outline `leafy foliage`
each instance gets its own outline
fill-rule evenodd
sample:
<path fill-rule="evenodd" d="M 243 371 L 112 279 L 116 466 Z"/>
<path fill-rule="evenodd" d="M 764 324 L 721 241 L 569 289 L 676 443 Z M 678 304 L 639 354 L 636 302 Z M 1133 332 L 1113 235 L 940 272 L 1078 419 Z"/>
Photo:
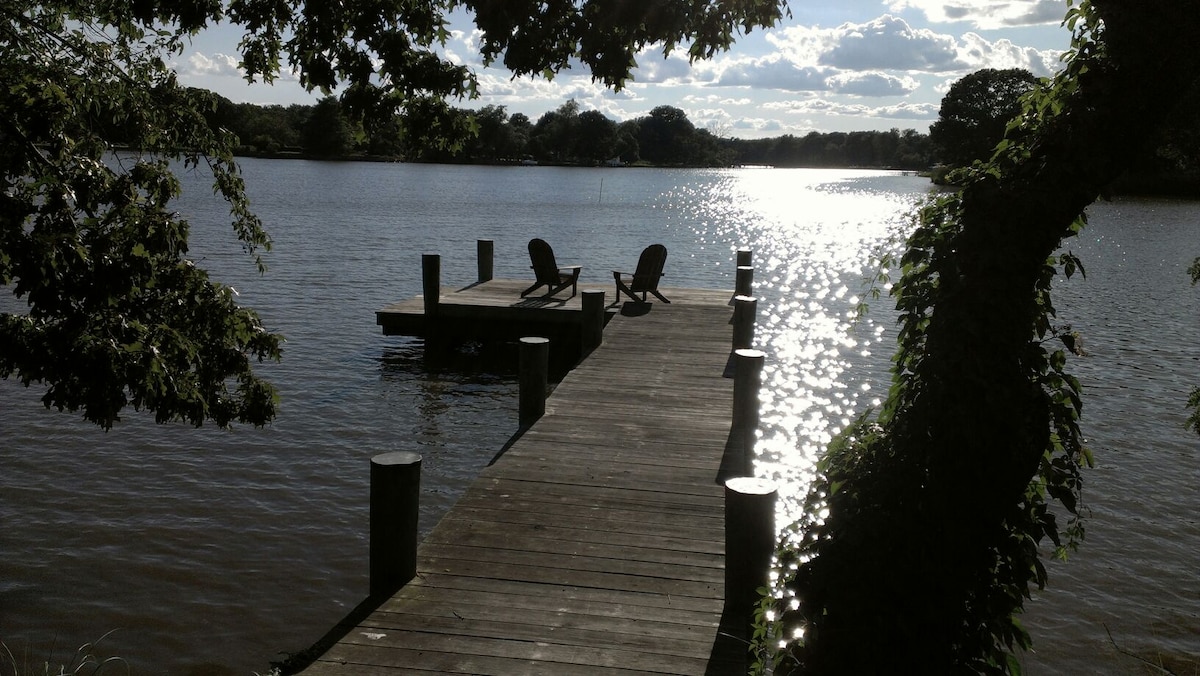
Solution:
<path fill-rule="evenodd" d="M 900 263 L 901 277 L 893 292 L 901 318 L 892 389 L 879 413 L 860 419 L 831 445 L 821 463 L 822 478 L 812 487 L 805 519 L 794 527 L 796 542 L 782 553 L 789 596 L 783 610 L 783 634 L 793 638 L 776 671 L 812 674 L 891 673 L 898 668 L 915 673 L 1011 673 L 1020 670 L 1013 653 L 1032 644 L 1018 618 L 1025 600 L 1048 581 L 1039 548 L 1048 541 L 1062 558 L 1083 539 L 1082 466 L 1092 463 L 1078 424 L 1082 406 L 1079 382 L 1067 372 L 1068 353 L 1080 353 L 1077 333 L 1055 324 L 1050 292 L 1055 276 L 1082 272 L 1081 262 L 1060 246 L 1084 227 L 1083 209 L 1126 167 L 1183 90 L 1195 79 L 1197 57 L 1187 46 L 1190 27 L 1165 37 L 1149 28 L 1168 25 L 1177 15 L 1169 3 L 1116 4 L 1084 1 L 1072 6 L 1065 21 L 1075 37 L 1062 74 L 1022 98 L 1020 111 L 990 159 L 967 170 L 962 191 L 933 199 L 920 209 Z"/>
<path fill-rule="evenodd" d="M 181 87 L 159 54 L 177 49 L 182 35 L 141 24 L 130 8 L 105 6 L 92 18 L 67 5 L 26 6 L 9 1 L 0 5 L 0 32 L 6 45 L 0 76 L 0 182 L 0 282 L 28 301 L 29 313 L 0 315 L 0 377 L 18 376 L 24 384 L 46 383 L 43 403 L 61 410 L 82 411 L 85 418 L 108 428 L 126 405 L 153 410 L 158 420 L 264 423 L 274 415 L 276 391 L 251 372 L 250 361 L 280 357 L 280 338 L 266 331 L 255 313 L 236 306 L 231 289 L 210 281 L 206 273 L 186 259 L 188 224 L 169 208 L 180 189 L 169 160 L 182 160 L 184 167 L 208 166 L 214 178 L 214 189 L 229 202 L 233 227 L 249 253 L 268 247 L 269 239 L 249 207 L 229 148 L 230 140 L 221 130 L 210 128 L 201 113 L 214 103 L 209 94 Z M 158 16 L 192 25 L 188 8 L 181 7 Z M 134 151 L 116 153 L 119 144 Z"/>
<path fill-rule="evenodd" d="M 993 69 L 989 68 L 970 73 L 954 83 L 942 100 L 937 121 L 930 127 L 930 138 L 937 150 L 940 161 L 955 167 L 969 166 L 974 161 L 987 159 L 995 145 L 1003 138 L 1007 122 L 1020 112 L 1021 97 L 1036 86 L 1038 80 L 1026 69 Z"/>

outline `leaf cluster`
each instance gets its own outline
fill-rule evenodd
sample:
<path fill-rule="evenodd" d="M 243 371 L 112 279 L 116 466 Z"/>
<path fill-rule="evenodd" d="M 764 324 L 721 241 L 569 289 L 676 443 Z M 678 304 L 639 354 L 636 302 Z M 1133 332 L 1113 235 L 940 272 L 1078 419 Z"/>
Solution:
<path fill-rule="evenodd" d="M 663 0 L 647 3 L 616 0 L 549 1 L 521 0 L 502 2 L 487 0 L 455 0 L 452 4 L 465 7 L 475 15 L 475 23 L 482 32 L 481 52 L 487 64 L 500 61 L 517 75 L 541 75 L 550 78 L 577 60 L 592 73 L 594 79 L 619 90 L 631 77 L 638 53 L 647 47 L 660 46 L 665 55 L 684 45 L 691 61 L 705 59 L 728 48 L 740 33 L 772 26 L 784 16 L 786 4 L 777 0 Z"/>
<path fill-rule="evenodd" d="M 250 362 L 279 358 L 281 337 L 267 332 L 254 312 L 237 306 L 231 289 L 214 282 L 187 258 L 188 225 L 170 206 L 181 190 L 171 165 L 205 166 L 214 178 L 214 190 L 230 204 L 231 226 L 261 268 L 270 240 L 249 207 L 226 133 L 209 126 L 203 113 L 215 104 L 211 94 L 182 87 L 162 57 L 178 47 L 181 34 L 200 20 L 187 4 L 158 8 L 103 2 L 91 16 L 72 4 L 26 5 L 7 1 L 0 5 L 0 30 L 5 44 L 0 78 L 0 282 L 28 304 L 27 313 L 0 315 L 0 376 L 47 386 L 42 402 L 59 410 L 82 411 L 85 418 L 108 429 L 125 406 L 154 411 L 157 420 L 267 423 L 275 414 L 276 390 L 253 374 Z M 147 26 L 155 21 L 174 21 L 176 31 Z"/>

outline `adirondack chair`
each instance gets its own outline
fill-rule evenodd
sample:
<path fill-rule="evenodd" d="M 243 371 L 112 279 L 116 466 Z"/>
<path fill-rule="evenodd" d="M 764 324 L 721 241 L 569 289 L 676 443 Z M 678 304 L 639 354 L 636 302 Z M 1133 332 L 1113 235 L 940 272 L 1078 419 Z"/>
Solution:
<path fill-rule="evenodd" d="M 543 285 L 548 287 L 545 296 L 550 296 L 567 287 L 571 287 L 571 296 L 576 295 L 578 279 L 580 275 L 582 266 L 569 266 L 560 268 L 556 263 L 553 251 L 549 244 L 541 239 L 535 238 L 529 241 L 528 247 L 531 263 L 531 267 L 535 273 L 536 283 L 521 293 L 520 297 L 525 297 Z"/>
<path fill-rule="evenodd" d="M 622 291 L 636 302 L 647 303 L 647 293 L 652 294 L 666 304 L 671 302 L 658 291 L 659 280 L 663 275 L 663 270 L 667 254 L 666 248 L 661 244 L 652 244 L 644 249 L 639 258 L 636 270 L 631 274 L 618 271 L 613 271 L 616 287 L 616 299 L 619 299 Z M 641 293 L 641 299 L 637 297 L 636 293 Z"/>

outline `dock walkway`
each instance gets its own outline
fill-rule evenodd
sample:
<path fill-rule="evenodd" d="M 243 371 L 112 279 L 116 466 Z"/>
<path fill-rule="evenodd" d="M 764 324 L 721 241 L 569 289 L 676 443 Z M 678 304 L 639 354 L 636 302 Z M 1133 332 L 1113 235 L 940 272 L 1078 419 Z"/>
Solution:
<path fill-rule="evenodd" d="M 560 383 L 546 403 L 546 414 L 490 465 L 418 547 L 417 577 L 364 617 L 339 628 L 345 634 L 303 673 L 313 676 L 415 673 L 535 674 L 673 674 L 738 673 L 740 656 L 730 663 L 718 647 L 724 592 L 724 500 L 718 476 L 729 437 L 733 380 L 724 377 L 731 344 L 729 293 L 712 291 L 670 294 L 672 305 L 655 304 L 611 319 L 602 345 Z"/>

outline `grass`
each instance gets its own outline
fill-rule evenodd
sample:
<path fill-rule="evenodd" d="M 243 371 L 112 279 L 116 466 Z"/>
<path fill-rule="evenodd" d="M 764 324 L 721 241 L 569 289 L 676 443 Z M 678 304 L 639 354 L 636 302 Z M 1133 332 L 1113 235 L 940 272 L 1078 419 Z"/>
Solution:
<path fill-rule="evenodd" d="M 1200 676 L 1200 664 L 1190 658 L 1184 657 L 1177 657 L 1157 652 L 1150 654 L 1137 654 L 1118 645 L 1107 625 L 1103 625 L 1110 643 L 1117 652 L 1136 661 L 1141 665 L 1143 672 L 1149 676 Z"/>
<path fill-rule="evenodd" d="M 102 641 L 114 632 L 110 631 L 94 642 L 86 643 L 78 647 L 65 662 L 54 655 L 56 651 L 52 649 L 50 656 L 43 659 L 34 657 L 28 647 L 15 653 L 10 646 L 0 640 L 0 676 L 107 676 L 113 674 L 130 674 L 129 665 L 120 657 L 101 657 L 96 654 L 96 648 Z"/>

